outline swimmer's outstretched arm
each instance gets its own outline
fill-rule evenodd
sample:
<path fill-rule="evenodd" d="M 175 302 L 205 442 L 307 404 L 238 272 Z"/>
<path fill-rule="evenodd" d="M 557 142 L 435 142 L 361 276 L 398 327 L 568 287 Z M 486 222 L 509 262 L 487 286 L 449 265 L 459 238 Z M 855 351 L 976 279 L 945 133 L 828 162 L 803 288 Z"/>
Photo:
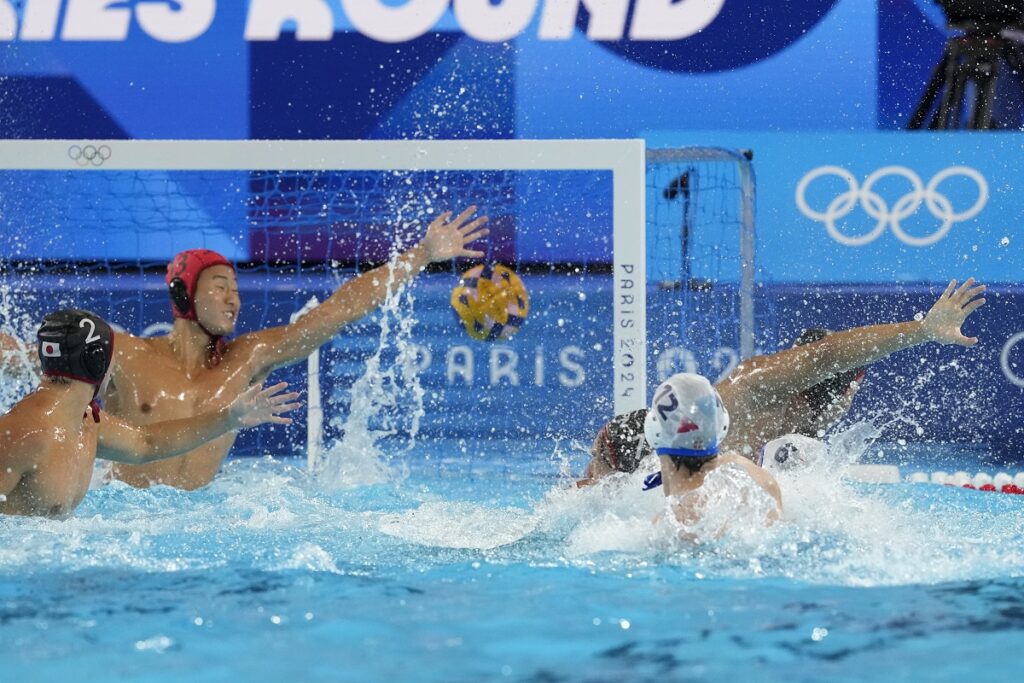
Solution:
<path fill-rule="evenodd" d="M 301 360 L 332 338 L 344 325 L 361 318 L 381 305 L 386 299 L 388 292 L 409 281 L 430 263 L 461 257 L 480 257 L 484 252 L 468 249 L 466 245 L 490 233 L 483 225 L 489 220 L 485 217 L 469 220 L 476 211 L 476 206 L 471 206 L 453 219 L 450 211 L 443 213 L 430 224 L 424 237 L 418 244 L 401 254 L 392 262 L 352 278 L 339 287 L 327 300 L 292 324 L 244 335 L 233 342 L 233 347 L 249 345 L 252 349 L 251 364 L 256 366 L 255 376 L 259 377 L 273 369 Z"/>
<path fill-rule="evenodd" d="M 985 298 L 980 298 L 986 287 L 969 278 L 958 289 L 956 280 L 952 280 L 944 292 L 922 320 L 862 327 L 831 334 L 816 342 L 781 351 L 772 355 L 755 357 L 743 362 L 724 380 L 716 386 L 728 405 L 781 403 L 794 393 L 803 391 L 839 373 L 870 364 L 900 350 L 928 342 L 971 346 L 977 343 L 977 338 L 963 336 L 961 326 L 970 314 L 985 303 Z"/>
<path fill-rule="evenodd" d="M 128 464 L 140 464 L 175 456 L 189 451 L 227 432 L 266 423 L 287 424 L 292 420 L 281 415 L 300 406 L 297 393 L 279 393 L 287 387 L 287 383 L 282 382 L 266 389 L 258 385 L 252 386 L 240 395 L 227 407 L 193 417 L 161 422 L 143 426 L 133 425 L 117 417 L 105 413 L 100 423 L 96 457 Z"/>

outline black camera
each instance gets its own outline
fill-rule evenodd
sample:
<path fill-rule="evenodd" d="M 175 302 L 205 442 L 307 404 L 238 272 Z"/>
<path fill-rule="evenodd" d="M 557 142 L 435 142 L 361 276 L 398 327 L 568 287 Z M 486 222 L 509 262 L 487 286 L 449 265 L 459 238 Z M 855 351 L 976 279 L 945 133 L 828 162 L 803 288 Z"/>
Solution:
<path fill-rule="evenodd" d="M 1021 23 L 1024 19 L 1024 0 L 934 0 L 942 9 L 950 25 L 955 26 L 969 23 L 978 24 L 999 24 L 1005 26 Z"/>
<path fill-rule="evenodd" d="M 918 104 L 907 123 L 910 130 L 926 128 L 934 130 L 961 129 L 1018 128 L 1024 108 L 1018 100 L 1015 113 L 1008 114 L 1005 106 L 997 119 L 996 107 L 997 85 L 1001 79 L 1012 78 L 1016 83 L 1018 91 L 1024 88 L 1024 0 L 933 0 L 942 10 L 951 31 L 941 58 L 933 70 L 932 75 Z"/>

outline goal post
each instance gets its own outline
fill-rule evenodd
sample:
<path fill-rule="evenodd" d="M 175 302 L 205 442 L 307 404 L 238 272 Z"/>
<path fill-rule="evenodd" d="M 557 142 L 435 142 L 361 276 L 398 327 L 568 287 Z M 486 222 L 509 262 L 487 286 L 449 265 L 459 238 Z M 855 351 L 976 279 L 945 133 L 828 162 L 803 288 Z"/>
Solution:
<path fill-rule="evenodd" d="M 359 191 L 362 171 L 381 179 L 406 192 L 403 182 L 424 182 L 442 184 L 466 180 L 458 174 L 594 172 L 611 177 L 609 270 L 614 273 L 610 317 L 613 352 L 598 351 L 613 364 L 613 399 L 607 407 L 619 412 L 644 406 L 647 392 L 645 198 L 645 148 L 643 140 L 302 141 L 192 141 L 46 140 L 0 142 L 0 220 L 7 230 L 37 230 L 42 226 L 89 220 L 92 227 L 49 241 L 33 237 L 39 249 L 25 258 L 48 262 L 80 259 L 71 272 L 153 272 L 176 250 L 200 246 L 221 250 L 237 261 L 290 261 L 294 271 L 305 272 L 307 258 L 320 259 L 328 272 L 337 252 L 365 254 L 373 251 L 372 239 L 364 251 L 335 243 L 310 247 L 310 243 L 335 239 L 317 233 L 324 221 L 343 220 L 345 211 L 371 211 L 377 204 L 361 207 L 359 197 L 329 206 L 324 193 L 344 194 Z M 15 187 L 20 173 L 66 173 L 58 178 L 32 178 L 32 192 Z M 573 235 L 554 245 L 558 257 L 573 261 Z M 496 201 L 509 200 L 490 180 L 479 183 Z M 271 197 L 253 201 L 262 183 L 279 183 Z M 99 256 L 80 257 L 70 254 L 86 240 Z M 124 262 L 121 247 L 129 241 L 138 255 Z M 158 289 L 163 282 L 149 275 L 140 287 Z M 258 317 L 261 325 L 273 324 L 277 314 L 264 312 Z M 577 225 L 577 241 L 590 239 L 585 225 Z M 76 198 L 56 196 L 72 190 L 71 184 L 79 185 Z M 247 234 L 227 229 L 234 223 L 246 224 Z M 398 203 L 384 207 L 402 215 L 404 208 Z M 517 239 L 516 227 L 504 227 L 511 240 Z M 350 173 L 339 182 L 330 175 L 336 171 Z M 522 204 L 531 200 L 526 191 L 515 200 Z M 0 261 L 21 258 L 9 250 Z M 131 309 L 137 318 L 144 309 L 141 303 Z M 362 222 L 364 233 L 377 226 Z M 289 225 L 296 226 L 292 235 L 284 234 Z M 564 201 L 574 201 L 570 187 Z"/>
<path fill-rule="evenodd" d="M 286 322 L 314 294 L 328 294 L 338 277 L 380 262 L 443 209 L 477 203 L 494 218 L 486 247 L 488 260 L 508 260 L 537 280 L 535 292 L 548 297 L 510 344 L 470 344 L 453 324 L 447 301 L 451 280 L 438 277 L 415 311 L 433 337 L 420 345 L 434 360 L 431 390 L 445 410 L 474 412 L 482 394 L 489 410 L 487 433 L 545 434 L 552 407 L 571 400 L 562 434 L 581 429 L 581 422 L 645 407 L 650 387 L 674 371 L 700 372 L 715 381 L 756 350 L 755 328 L 765 314 L 755 310 L 755 179 L 749 153 L 708 147 L 646 150 L 643 140 L 359 141 L 49 141 L 0 141 L 0 269 L 25 258 L 33 275 L 51 279 L 34 283 L 33 288 L 65 287 L 65 295 L 35 298 L 37 308 L 77 302 L 68 289 L 95 275 L 96 311 L 141 333 L 166 331 L 166 295 L 157 272 L 177 250 L 202 246 L 222 251 L 258 280 L 252 286 L 264 294 L 257 312 L 243 311 L 256 329 Z M 321 374 L 319 364 L 309 372 L 324 382 L 325 392 L 352 381 L 352 369 Z M 438 432 L 481 436 L 453 420 L 435 425 Z M 308 420 L 314 430 L 321 418 L 319 405 L 311 395 Z M 319 450 L 319 434 L 307 435 L 310 454 Z M 587 379 L 611 374 L 611 386 Z M 533 411 L 529 431 L 519 418 Z M 544 292 L 557 279 L 558 297 Z"/>
<path fill-rule="evenodd" d="M 647 252 L 649 285 L 648 342 L 658 381 L 678 371 L 700 372 L 715 382 L 725 376 L 739 361 L 756 353 L 755 276 L 755 217 L 756 185 L 751 152 L 711 147 L 682 147 L 647 150 Z"/>

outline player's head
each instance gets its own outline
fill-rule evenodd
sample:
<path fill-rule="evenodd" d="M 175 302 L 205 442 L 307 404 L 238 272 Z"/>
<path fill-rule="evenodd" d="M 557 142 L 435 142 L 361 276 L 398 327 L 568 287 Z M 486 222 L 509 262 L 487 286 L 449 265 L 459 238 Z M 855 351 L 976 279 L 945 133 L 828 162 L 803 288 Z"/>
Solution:
<path fill-rule="evenodd" d="M 644 436 L 644 421 L 647 411 L 642 409 L 615 416 L 601 428 L 594 442 L 591 452 L 593 457 L 604 460 L 613 470 L 630 473 L 635 471 L 644 457 L 652 452 Z"/>
<path fill-rule="evenodd" d="M 865 378 L 866 369 L 862 367 L 837 374 L 804 391 L 799 394 L 816 415 L 821 415 L 837 404 L 841 399 L 851 398 L 859 384 Z M 832 333 L 829 329 L 813 328 L 804 331 L 794 342 L 794 347 L 814 343 Z M 842 415 L 835 415 L 836 419 Z"/>
<path fill-rule="evenodd" d="M 45 377 L 58 377 L 80 381 L 95 386 L 94 396 L 99 393 L 101 385 L 108 374 L 113 356 L 114 336 L 110 327 L 103 319 L 91 312 L 77 309 L 64 309 L 46 315 L 37 333 L 38 351 L 42 373 Z"/>
<path fill-rule="evenodd" d="M 644 429 L 647 441 L 658 455 L 670 457 L 677 470 L 685 465 L 692 474 L 718 455 L 720 443 L 727 436 L 729 425 L 729 415 L 717 391 L 705 377 L 690 373 L 681 373 L 672 376 L 657 388 L 651 407 L 646 416 Z"/>
<path fill-rule="evenodd" d="M 196 321 L 212 337 L 219 337 L 231 333 L 234 329 L 240 305 L 234 267 L 225 257 L 214 251 L 203 249 L 193 249 L 180 252 L 168 265 L 165 280 L 168 286 L 171 300 L 172 314 L 177 318 Z"/>

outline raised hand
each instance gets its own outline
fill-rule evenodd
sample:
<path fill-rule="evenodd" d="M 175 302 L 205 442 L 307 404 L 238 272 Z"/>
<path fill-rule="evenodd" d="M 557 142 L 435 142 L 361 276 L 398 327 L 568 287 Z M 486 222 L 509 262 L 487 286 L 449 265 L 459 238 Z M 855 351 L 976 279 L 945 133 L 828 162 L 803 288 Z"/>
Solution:
<path fill-rule="evenodd" d="M 480 257 L 485 254 L 481 251 L 467 249 L 466 245 L 489 234 L 489 230 L 482 227 L 488 220 L 486 216 L 468 220 L 477 210 L 477 206 L 471 206 L 452 220 L 452 211 L 444 212 L 431 223 L 421 243 L 425 249 L 429 262 L 436 262 L 458 257 Z"/>
<path fill-rule="evenodd" d="M 229 407 L 231 418 L 238 428 L 251 427 L 269 422 L 279 424 L 290 424 L 293 420 L 280 415 L 302 406 L 296 400 L 299 396 L 298 392 L 280 393 L 289 385 L 284 381 L 263 390 L 262 385 L 253 385 L 237 397 Z"/>
<path fill-rule="evenodd" d="M 969 278 L 958 289 L 956 279 L 951 281 L 942 295 L 929 311 L 922 323 L 925 332 L 931 340 L 946 344 L 956 344 L 964 346 L 971 346 L 977 343 L 977 337 L 965 337 L 961 331 L 961 325 L 972 312 L 984 304 L 987 300 L 978 297 L 986 290 L 986 286 L 975 284 L 974 278 Z"/>

